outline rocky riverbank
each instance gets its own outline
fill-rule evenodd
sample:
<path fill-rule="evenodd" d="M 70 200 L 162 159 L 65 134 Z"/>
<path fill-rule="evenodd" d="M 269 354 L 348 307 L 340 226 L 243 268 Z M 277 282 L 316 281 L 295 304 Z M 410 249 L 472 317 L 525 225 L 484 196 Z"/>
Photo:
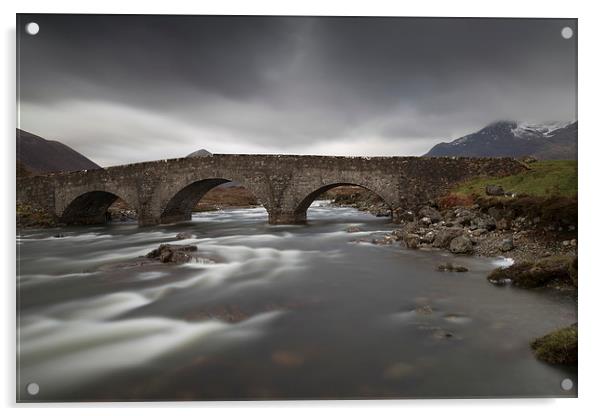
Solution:
<path fill-rule="evenodd" d="M 438 249 L 447 250 L 455 254 L 493 257 L 504 256 L 518 262 L 558 256 L 575 256 L 577 251 L 577 198 L 539 198 L 515 196 L 496 188 L 497 195 L 475 199 L 451 195 L 416 210 L 402 213 L 402 223 L 389 234 L 380 239 L 372 240 L 376 244 L 389 244 L 398 243 L 403 247 L 409 249 Z M 351 206 L 365 211 L 382 213 L 384 203 L 374 195 L 368 195 L 368 191 L 354 189 L 334 195 L 331 204 L 339 206 Z"/>

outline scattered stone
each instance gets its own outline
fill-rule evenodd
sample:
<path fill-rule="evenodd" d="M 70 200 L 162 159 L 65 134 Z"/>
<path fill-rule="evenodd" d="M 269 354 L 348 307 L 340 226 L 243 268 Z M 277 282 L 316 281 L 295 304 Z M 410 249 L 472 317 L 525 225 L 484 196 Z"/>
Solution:
<path fill-rule="evenodd" d="M 406 248 L 411 249 L 417 249 L 420 242 L 420 236 L 416 234 L 410 233 L 406 233 L 403 237 L 403 241 L 405 244 Z"/>
<path fill-rule="evenodd" d="M 183 245 L 161 244 L 158 248 L 153 250 L 146 255 L 147 258 L 157 259 L 163 263 L 183 263 L 188 262 L 192 259 L 191 252 L 197 251 L 197 246 L 193 245 Z"/>
<path fill-rule="evenodd" d="M 492 196 L 504 196 L 505 192 L 503 188 L 499 185 L 486 185 L 485 191 L 487 195 Z"/>
<path fill-rule="evenodd" d="M 576 247 L 577 245 L 577 241 L 576 239 L 572 239 L 571 241 L 570 239 L 570 244 L 572 247 Z"/>
<path fill-rule="evenodd" d="M 359 232 L 361 231 L 360 227 L 356 226 L 351 226 L 346 229 L 346 231 L 349 233 L 354 233 Z"/>
<path fill-rule="evenodd" d="M 463 234 L 463 229 L 456 227 L 448 227 L 438 232 L 433 242 L 433 247 L 440 248 L 448 248 L 452 240 L 457 237 Z"/>
<path fill-rule="evenodd" d="M 194 238 L 193 234 L 189 232 L 181 232 L 176 235 L 176 239 L 181 240 L 190 239 Z"/>
<path fill-rule="evenodd" d="M 65 236 L 66 235 L 60 233 L 55 235 L 54 234 L 53 238 L 64 238 Z"/>
<path fill-rule="evenodd" d="M 449 245 L 449 248 L 452 253 L 459 254 L 469 254 L 473 252 L 473 245 L 471 240 L 467 236 L 462 235 L 452 239 Z"/>
<path fill-rule="evenodd" d="M 428 244 L 432 244 L 435 239 L 436 235 L 437 234 L 433 231 L 429 231 L 421 237 L 421 242 Z"/>
<path fill-rule="evenodd" d="M 570 244 L 570 240 L 564 240 L 563 242 L 562 240 L 562 244 L 564 247 L 568 247 Z"/>
<path fill-rule="evenodd" d="M 404 211 L 400 213 L 399 212 L 398 217 L 399 219 L 406 222 L 410 222 L 414 221 L 415 217 L 413 211 Z"/>
<path fill-rule="evenodd" d="M 503 240 L 502 241 L 499 247 L 500 251 L 505 252 L 506 252 L 510 251 L 514 249 L 514 244 L 513 239 L 509 238 Z"/>
<path fill-rule="evenodd" d="M 488 231 L 485 229 L 479 228 L 475 230 L 474 230 L 472 234 L 473 235 L 477 237 L 487 234 Z"/>
<path fill-rule="evenodd" d="M 457 272 L 467 272 L 468 268 L 464 266 L 460 265 L 457 265 L 450 262 L 446 262 L 448 263 L 443 263 L 439 265 L 437 269 L 438 271 Z"/>
<path fill-rule="evenodd" d="M 495 219 L 491 216 L 487 215 L 480 215 L 473 219 L 471 224 L 473 225 L 475 229 L 484 229 L 488 231 L 492 231 L 496 229 L 496 223 Z"/>
<path fill-rule="evenodd" d="M 376 239 L 376 238 L 372 240 L 372 243 L 378 245 L 391 245 L 395 240 L 395 238 L 391 235 L 385 235 L 384 237 L 380 239 Z"/>
<path fill-rule="evenodd" d="M 420 221 L 423 225 L 427 226 L 431 225 L 432 222 L 430 218 L 428 217 L 422 217 Z"/>
<path fill-rule="evenodd" d="M 415 311 L 416 313 L 422 315 L 428 315 L 432 314 L 433 310 L 432 309 L 429 305 L 421 305 L 417 307 L 416 306 Z"/>
<path fill-rule="evenodd" d="M 496 228 L 499 230 L 507 230 L 511 228 L 511 221 L 506 218 L 500 218 L 496 223 Z"/>

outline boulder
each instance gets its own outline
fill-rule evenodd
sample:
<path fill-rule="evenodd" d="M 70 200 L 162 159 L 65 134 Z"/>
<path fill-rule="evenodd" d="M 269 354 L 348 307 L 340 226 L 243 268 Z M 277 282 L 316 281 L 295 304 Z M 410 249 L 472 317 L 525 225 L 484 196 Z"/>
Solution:
<path fill-rule="evenodd" d="M 346 229 L 346 231 L 349 233 L 354 233 L 359 232 L 361 231 L 360 227 L 356 226 L 351 226 Z"/>
<path fill-rule="evenodd" d="M 458 225 L 463 226 L 468 226 L 476 219 L 477 215 L 474 211 L 466 208 L 459 208 L 454 211 L 455 217 L 453 221 Z"/>
<path fill-rule="evenodd" d="M 455 238 L 463 234 L 463 229 L 456 227 L 447 227 L 449 228 L 444 228 L 439 231 L 435 237 L 433 243 L 433 247 L 442 248 L 448 248 L 451 241 Z"/>
<path fill-rule="evenodd" d="M 430 219 L 432 223 L 436 223 L 442 220 L 442 216 L 439 211 L 432 207 L 428 206 L 425 206 L 420 209 L 419 213 L 420 217 L 426 217 Z"/>
<path fill-rule="evenodd" d="M 486 185 L 485 190 L 486 194 L 490 196 L 504 196 L 506 193 L 503 188 L 499 185 Z"/>
<path fill-rule="evenodd" d="M 197 251 L 197 246 L 193 245 L 184 245 L 162 244 L 158 248 L 153 250 L 146 255 L 147 258 L 155 259 L 160 261 L 163 263 L 182 263 L 189 262 L 192 258 L 191 252 Z"/>
<path fill-rule="evenodd" d="M 473 252 L 473 248 L 472 241 L 467 237 L 462 235 L 452 239 L 449 244 L 449 248 L 452 253 L 459 254 L 468 254 Z"/>
<path fill-rule="evenodd" d="M 420 219 L 420 223 L 425 226 L 427 226 L 431 225 L 432 221 L 429 217 L 423 217 Z"/>
<path fill-rule="evenodd" d="M 576 263 L 574 257 L 549 257 L 533 262 L 524 262 L 516 263 L 508 267 L 498 268 L 493 271 L 489 274 L 488 279 L 491 283 L 501 285 L 509 283 L 519 287 L 528 288 L 544 287 L 551 284 L 555 285 L 572 286 L 576 285 Z"/>
<path fill-rule="evenodd" d="M 491 216 L 484 214 L 482 214 L 477 216 L 473 219 L 471 224 L 475 226 L 475 229 L 484 229 L 488 231 L 492 231 L 496 229 L 496 223 L 495 219 Z"/>

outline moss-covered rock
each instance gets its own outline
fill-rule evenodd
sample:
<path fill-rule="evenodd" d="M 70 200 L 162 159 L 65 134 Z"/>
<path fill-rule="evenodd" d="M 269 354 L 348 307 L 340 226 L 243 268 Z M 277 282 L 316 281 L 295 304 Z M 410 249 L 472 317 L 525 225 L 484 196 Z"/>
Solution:
<path fill-rule="evenodd" d="M 543 361 L 553 364 L 559 364 L 576 365 L 578 357 L 578 332 L 577 323 L 568 327 L 562 328 L 534 340 L 531 345 L 537 358 Z"/>
<path fill-rule="evenodd" d="M 534 262 L 522 262 L 503 268 L 497 268 L 488 275 L 488 280 L 495 284 L 503 284 L 510 283 L 516 286 L 526 288 L 532 288 L 541 287 L 553 284 L 576 286 L 577 280 L 576 263 L 574 257 L 559 256 L 547 258 Z"/>

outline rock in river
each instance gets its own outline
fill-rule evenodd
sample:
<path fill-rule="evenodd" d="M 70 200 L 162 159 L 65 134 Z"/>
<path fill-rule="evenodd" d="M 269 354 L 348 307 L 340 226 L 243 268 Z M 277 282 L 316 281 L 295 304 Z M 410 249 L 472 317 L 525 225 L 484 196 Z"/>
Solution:
<path fill-rule="evenodd" d="M 406 233 L 403 237 L 403 243 L 404 241 L 406 247 L 410 249 L 417 249 L 420 242 L 420 236 L 416 234 L 410 233 Z"/>
<path fill-rule="evenodd" d="M 437 269 L 439 271 L 460 272 L 466 272 L 469 270 L 465 266 L 454 264 L 450 262 L 446 263 L 444 263 L 439 265 Z"/>
<path fill-rule="evenodd" d="M 452 239 L 450 243 L 449 248 L 452 253 L 459 254 L 468 254 L 473 252 L 473 248 L 472 241 L 467 237 L 462 235 Z"/>
<path fill-rule="evenodd" d="M 189 232 L 181 232 L 176 235 L 176 239 L 181 240 L 190 239 L 194 238 L 193 234 Z"/>
<path fill-rule="evenodd" d="M 147 258 L 156 259 L 164 263 L 183 263 L 188 262 L 192 259 L 191 252 L 197 251 L 197 246 L 193 245 L 183 245 L 161 244 L 158 248 L 153 250 L 146 255 Z"/>

